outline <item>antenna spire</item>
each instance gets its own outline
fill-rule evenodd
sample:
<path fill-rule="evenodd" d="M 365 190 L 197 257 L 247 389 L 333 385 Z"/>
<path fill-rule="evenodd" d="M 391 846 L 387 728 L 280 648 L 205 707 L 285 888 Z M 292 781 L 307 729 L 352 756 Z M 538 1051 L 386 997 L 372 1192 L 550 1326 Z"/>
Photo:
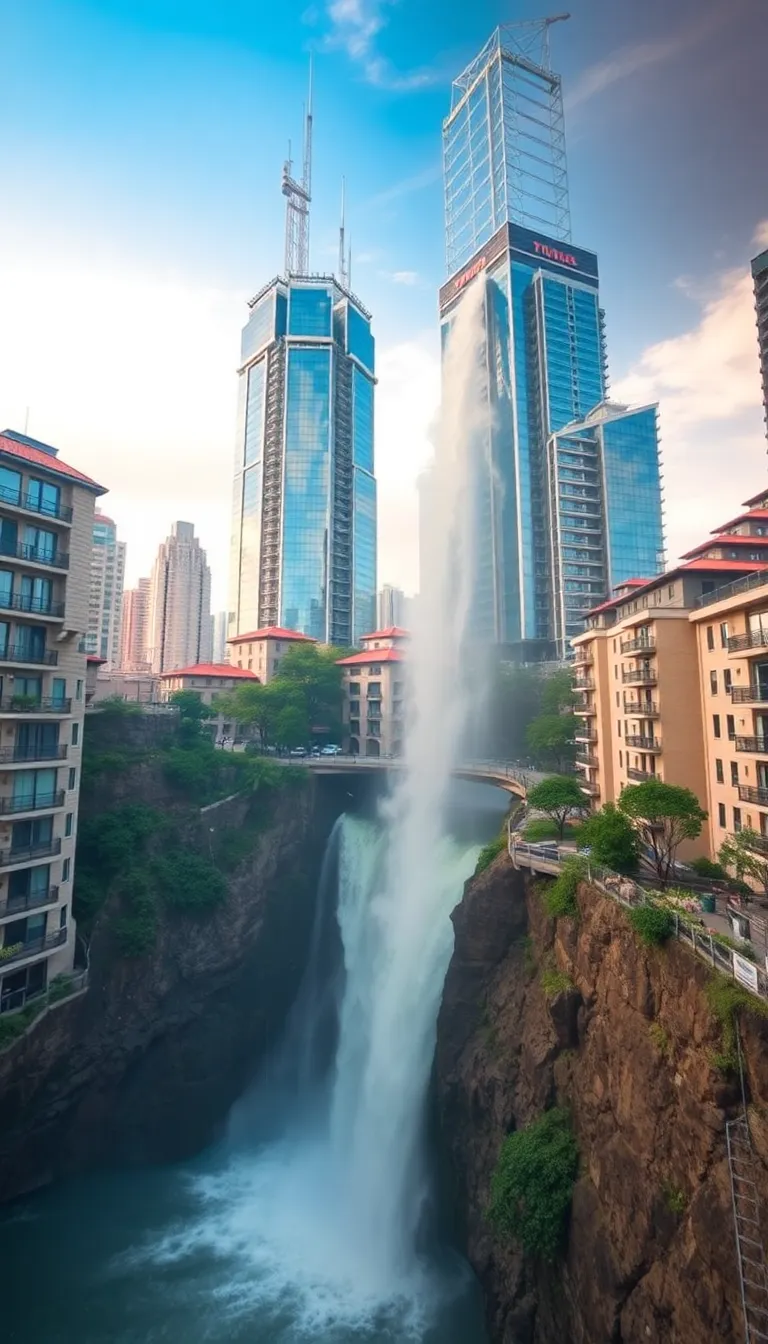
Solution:
<path fill-rule="evenodd" d="M 286 274 L 307 274 L 309 265 L 309 220 L 311 197 L 312 146 L 313 113 L 312 108 L 312 58 L 310 57 L 308 98 L 305 115 L 302 174 L 300 183 L 293 176 L 293 165 L 290 153 L 283 166 L 282 179 L 282 193 L 286 198 L 285 266 Z"/>
<path fill-rule="evenodd" d="M 341 199 L 341 211 L 339 235 L 339 278 L 342 285 L 347 286 L 348 282 L 347 264 L 345 252 L 345 178 L 342 176 Z"/>

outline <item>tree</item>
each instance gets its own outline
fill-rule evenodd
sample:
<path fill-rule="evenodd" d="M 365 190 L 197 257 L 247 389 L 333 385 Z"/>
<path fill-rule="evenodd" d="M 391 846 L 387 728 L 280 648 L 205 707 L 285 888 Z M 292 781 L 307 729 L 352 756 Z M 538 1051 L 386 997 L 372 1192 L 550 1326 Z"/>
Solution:
<path fill-rule="evenodd" d="M 542 780 L 533 788 L 528 791 L 527 800 L 529 806 L 548 815 L 557 827 L 560 839 L 563 838 L 566 822 L 572 813 L 584 807 L 585 799 L 578 782 L 573 776 L 552 775 Z"/>
<path fill-rule="evenodd" d="M 573 689 L 573 676 L 570 668 L 561 668 L 543 680 L 542 684 L 540 714 L 561 714 L 573 710 L 576 700 L 576 696 Z"/>
<path fill-rule="evenodd" d="M 534 759 L 542 763 L 550 763 L 562 770 L 573 761 L 575 753 L 574 737 L 576 725 L 575 715 L 568 713 L 555 712 L 542 714 L 533 719 L 527 730 L 527 744 Z"/>
<path fill-rule="evenodd" d="M 342 669 L 336 664 L 341 652 L 331 647 L 320 647 L 312 643 L 294 643 L 281 659 L 276 677 L 270 685 L 275 686 L 290 683 L 303 691 L 310 727 L 322 726 L 337 729 L 341 722 L 342 692 Z"/>
<path fill-rule="evenodd" d="M 587 818 L 578 832 L 579 843 L 590 849 L 592 858 L 598 863 L 619 873 L 629 874 L 636 870 L 639 860 L 639 848 L 637 832 L 627 816 L 616 808 L 615 804 L 609 802 L 599 811 Z"/>
<path fill-rule="evenodd" d="M 306 701 L 303 688 L 282 682 L 276 679 L 265 685 L 258 682 L 245 682 L 233 692 L 218 699 L 217 709 L 245 728 L 255 729 L 262 748 L 278 741 L 283 745 L 278 730 L 278 723 L 282 714 L 292 708 L 306 717 Z M 308 725 L 301 740 L 307 741 Z"/>
<path fill-rule="evenodd" d="M 747 877 L 758 882 L 764 893 L 768 896 L 768 854 L 761 847 L 765 839 L 751 828 L 745 828 L 728 837 L 721 847 L 719 853 L 720 862 L 724 868 L 732 869 L 738 881 L 743 882 Z"/>
<path fill-rule="evenodd" d="M 305 706 L 297 704 L 286 704 L 276 715 L 273 729 L 275 742 L 281 747 L 291 749 L 306 744 L 309 736 L 309 722 Z"/>
<path fill-rule="evenodd" d="M 203 702 L 201 696 L 194 690 L 176 690 L 169 698 L 169 703 L 179 709 L 179 718 L 180 740 L 188 742 L 201 736 L 203 722 L 208 720 L 215 716 L 215 711 Z"/>
<path fill-rule="evenodd" d="M 626 785 L 622 791 L 618 802 L 619 810 L 632 821 L 654 865 L 661 887 L 665 887 L 673 874 L 678 847 L 683 840 L 697 838 L 707 817 L 695 794 L 685 787 L 668 784 L 653 778 L 636 785 Z"/>

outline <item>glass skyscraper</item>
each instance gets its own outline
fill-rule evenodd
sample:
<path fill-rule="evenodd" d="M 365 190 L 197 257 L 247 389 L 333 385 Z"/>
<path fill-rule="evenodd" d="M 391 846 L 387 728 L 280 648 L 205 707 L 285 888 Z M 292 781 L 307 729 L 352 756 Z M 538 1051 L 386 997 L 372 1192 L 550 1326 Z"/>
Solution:
<path fill-rule="evenodd" d="M 375 625 L 377 519 L 373 419 L 375 352 L 370 313 L 334 276 L 292 276 L 271 281 L 250 303 L 251 314 L 243 331 L 238 406 L 230 574 L 229 636 L 278 625 L 342 647 L 354 644 Z"/>
<path fill-rule="evenodd" d="M 490 407 L 488 451 L 478 457 L 475 487 L 478 545 L 474 626 L 476 637 L 506 646 L 510 656 L 528 661 L 567 655 L 569 637 L 581 629 L 581 615 L 624 577 L 651 577 L 664 565 L 656 407 L 632 413 L 607 403 L 607 365 L 596 254 L 571 244 L 560 79 L 548 67 L 547 26 L 525 24 L 522 46 L 514 28 L 499 30 L 453 86 L 453 106 L 443 128 L 447 258 L 450 278 L 439 293 L 443 343 L 468 284 L 482 275 Z M 537 64 L 529 30 L 539 30 L 542 46 Z"/>

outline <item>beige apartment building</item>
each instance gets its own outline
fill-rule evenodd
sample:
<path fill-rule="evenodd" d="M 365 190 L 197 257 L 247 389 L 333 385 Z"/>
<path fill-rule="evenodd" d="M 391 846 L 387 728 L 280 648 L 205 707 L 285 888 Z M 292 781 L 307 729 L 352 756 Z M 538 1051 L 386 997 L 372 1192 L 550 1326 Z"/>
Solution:
<path fill-rule="evenodd" d="M 75 954 L 75 925 L 71 912 L 83 724 L 86 699 L 86 638 L 95 500 L 105 489 L 58 458 L 56 449 L 6 429 L 0 436 L 0 1012 L 13 1011 L 43 993 L 55 977 L 72 970 Z"/>
<path fill-rule="evenodd" d="M 147 657 L 153 673 L 158 674 L 210 660 L 212 655 L 212 633 L 210 603 L 210 589 L 211 577 L 206 555 L 194 533 L 194 524 L 177 520 L 172 526 L 169 537 L 160 545 L 151 576 L 146 623 Z"/>
<path fill-rule="evenodd" d="M 739 689 L 749 691 L 749 653 L 744 654 L 742 670 L 737 674 L 738 659 L 728 642 L 737 631 L 707 615 L 724 583 L 738 590 L 750 574 L 768 567 L 768 510 L 748 501 L 747 512 L 716 529 L 710 538 L 685 556 L 678 567 L 650 581 L 635 580 L 618 590 L 613 598 L 588 613 L 585 632 L 572 641 L 575 650 L 574 685 L 579 697 L 576 712 L 579 720 L 577 764 L 584 773 L 583 789 L 595 806 L 617 800 L 624 786 L 654 777 L 692 789 L 711 816 L 699 839 L 680 850 L 684 857 L 717 850 L 727 828 L 718 821 L 725 814 L 728 829 L 747 824 L 738 808 L 760 783 L 754 767 L 748 772 L 721 747 L 739 736 L 739 717 L 733 706 L 745 703 Z M 754 736 L 759 729 L 742 713 L 741 728 L 745 736 Z M 738 632 L 747 632 L 744 613 Z M 765 778 L 768 787 L 768 757 Z"/>
<path fill-rule="evenodd" d="M 338 661 L 344 676 L 343 726 L 344 748 L 352 753 L 372 757 L 401 755 L 403 748 L 405 701 L 405 663 L 407 655 L 408 632 L 394 625 L 362 637 L 363 651 Z"/>
<path fill-rule="evenodd" d="M 231 693 L 245 682 L 258 682 L 259 678 L 251 671 L 226 664 L 199 664 L 162 674 L 159 679 L 161 701 L 168 701 L 175 692 L 189 690 L 197 694 L 205 705 L 211 706 L 219 695 Z M 234 737 L 238 726 L 228 716 L 218 712 L 215 718 L 208 721 L 207 726 L 217 741 L 224 737 Z"/>
<path fill-rule="evenodd" d="M 230 661 L 239 668 L 253 672 L 263 684 L 267 684 L 278 672 L 281 659 L 289 648 L 297 644 L 313 644 L 318 642 L 313 638 L 286 628 L 271 626 L 232 637 L 227 642 L 230 652 Z"/>
<path fill-rule="evenodd" d="M 150 600 L 151 580 L 147 578 L 140 578 L 135 589 L 126 590 L 123 595 L 121 636 L 120 641 L 120 667 L 124 672 L 144 672 L 149 670 L 147 646 L 148 638 L 148 620 Z"/>

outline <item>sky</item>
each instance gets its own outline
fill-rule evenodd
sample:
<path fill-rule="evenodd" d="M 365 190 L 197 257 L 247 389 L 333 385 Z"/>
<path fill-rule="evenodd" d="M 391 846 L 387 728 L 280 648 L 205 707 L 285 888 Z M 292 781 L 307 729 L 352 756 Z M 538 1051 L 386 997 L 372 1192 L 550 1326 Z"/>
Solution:
<path fill-rule="evenodd" d="M 237 362 L 248 298 L 282 269 L 284 214 L 279 177 L 289 138 L 299 144 L 310 52 L 314 53 L 314 155 L 311 266 L 318 271 L 335 267 L 341 179 L 345 177 L 353 288 L 374 315 L 378 365 L 376 445 L 379 492 L 379 579 L 413 592 L 418 586 L 416 479 L 426 460 L 440 391 L 435 292 L 444 277 L 440 161 L 440 125 L 450 106 L 450 84 L 498 24 L 540 16 L 532 0 L 348 0 L 77 0 L 0 0 L 3 83 L 0 117 L 0 426 L 29 431 L 110 489 L 102 502 L 127 543 L 128 582 L 149 571 L 158 545 L 176 518 L 194 521 L 212 565 L 214 607 L 226 606 Z M 552 29 L 552 62 L 563 78 L 574 242 L 598 252 L 613 398 L 659 402 L 669 557 L 695 544 L 766 483 L 766 454 L 749 260 L 768 240 L 768 87 L 764 78 L 768 6 L 757 0 L 573 0 L 570 20 Z"/>

